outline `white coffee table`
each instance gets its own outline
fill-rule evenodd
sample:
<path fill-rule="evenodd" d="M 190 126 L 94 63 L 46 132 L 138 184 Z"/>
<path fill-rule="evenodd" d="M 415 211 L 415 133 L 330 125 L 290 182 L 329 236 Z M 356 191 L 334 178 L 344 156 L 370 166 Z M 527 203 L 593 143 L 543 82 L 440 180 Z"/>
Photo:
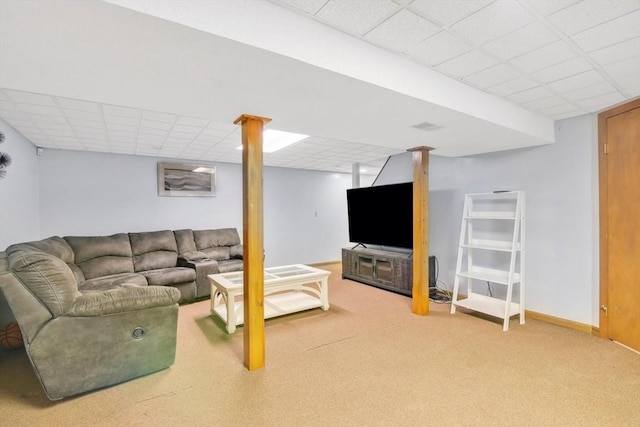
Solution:
<path fill-rule="evenodd" d="M 264 315 L 265 319 L 320 307 L 325 311 L 329 309 L 328 290 L 328 278 L 331 272 L 300 264 L 266 268 L 264 283 Z M 234 333 L 237 325 L 244 324 L 243 283 L 243 272 L 231 272 L 208 275 L 211 285 L 211 313 L 216 315 L 224 321 L 229 334 Z"/>

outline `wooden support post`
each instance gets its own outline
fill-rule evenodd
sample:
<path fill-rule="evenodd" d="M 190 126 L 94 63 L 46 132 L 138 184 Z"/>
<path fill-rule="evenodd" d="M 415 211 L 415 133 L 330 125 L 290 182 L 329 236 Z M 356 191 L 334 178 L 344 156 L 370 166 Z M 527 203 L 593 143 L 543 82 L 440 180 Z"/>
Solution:
<path fill-rule="evenodd" d="M 244 314 L 244 364 L 250 371 L 262 368 L 265 364 L 264 300 L 264 265 L 263 232 L 263 128 L 271 119 L 243 114 L 233 124 L 242 123 L 243 171 L 243 260 L 244 276 L 243 290 Z"/>
<path fill-rule="evenodd" d="M 417 147 L 407 150 L 412 152 L 413 178 L 413 271 L 412 294 L 412 313 L 420 315 L 429 315 L 429 199 L 429 151 L 434 148 L 428 147 Z"/>

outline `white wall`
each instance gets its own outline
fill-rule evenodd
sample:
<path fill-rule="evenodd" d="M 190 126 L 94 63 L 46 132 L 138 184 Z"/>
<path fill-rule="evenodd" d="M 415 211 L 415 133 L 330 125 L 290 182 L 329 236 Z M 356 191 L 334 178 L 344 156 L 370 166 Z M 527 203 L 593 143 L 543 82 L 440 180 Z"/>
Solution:
<path fill-rule="evenodd" d="M 524 190 L 526 195 L 526 309 L 590 325 L 598 325 L 598 295 L 599 289 L 598 248 L 597 123 L 594 114 L 556 121 L 556 143 L 546 146 L 506 151 L 454 159 L 432 155 L 430 159 L 430 253 L 438 258 L 440 266 L 440 277 L 452 290 L 453 284 L 464 194 L 500 190 Z M 388 162 L 389 170 L 385 169 L 384 183 L 407 181 L 407 171 L 411 169 L 411 157 L 402 153 L 395 162 Z"/>
<path fill-rule="evenodd" d="M 38 190 L 38 163 L 35 148 L 30 142 L 0 119 L 0 129 L 5 135 L 5 141 L 0 146 L 0 151 L 10 154 L 13 163 L 6 169 L 7 173 L 6 177 L 0 180 L 0 252 L 11 244 L 23 241 L 33 240 L 39 238 L 39 226 L 38 213 L 39 209 Z M 0 291 L 0 328 L 15 319 Z"/>
<path fill-rule="evenodd" d="M 39 196 L 38 183 L 39 179 L 38 160 L 35 146 L 2 120 L 0 120 L 0 129 L 5 135 L 5 141 L 0 146 L 0 151 L 10 154 L 13 163 L 6 169 L 7 173 L 6 177 L 0 180 L 0 252 L 11 244 L 23 241 L 37 239 L 39 235 Z"/>
<path fill-rule="evenodd" d="M 108 235 L 113 233 L 188 228 L 196 229 L 236 227 L 242 236 L 242 165 L 216 162 L 216 197 L 158 197 L 156 162 L 169 160 L 157 158 L 57 150 L 46 150 L 41 158 L 40 203 L 41 237 L 55 235 Z M 351 183 L 351 175 L 267 167 L 264 171 L 264 216 L 265 264 L 269 266 L 293 263 L 310 263 L 339 260 L 341 247 L 348 243 L 346 212 L 346 189 Z"/>

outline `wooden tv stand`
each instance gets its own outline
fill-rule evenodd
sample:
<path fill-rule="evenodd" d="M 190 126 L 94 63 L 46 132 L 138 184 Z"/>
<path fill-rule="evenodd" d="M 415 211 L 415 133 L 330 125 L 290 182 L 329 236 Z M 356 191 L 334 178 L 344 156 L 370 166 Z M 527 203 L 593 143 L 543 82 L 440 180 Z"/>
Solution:
<path fill-rule="evenodd" d="M 360 247 L 355 248 L 342 248 L 342 277 L 367 284 L 404 295 L 408 296 L 412 296 L 412 259 L 409 253 L 406 253 Z"/>

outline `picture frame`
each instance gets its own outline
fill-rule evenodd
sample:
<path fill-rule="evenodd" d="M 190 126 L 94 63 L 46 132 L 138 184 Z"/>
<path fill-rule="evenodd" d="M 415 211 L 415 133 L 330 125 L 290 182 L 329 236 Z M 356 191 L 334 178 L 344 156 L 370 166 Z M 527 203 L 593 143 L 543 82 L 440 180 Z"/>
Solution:
<path fill-rule="evenodd" d="M 208 197 L 215 196 L 216 176 L 215 166 L 203 164 L 185 163 L 158 162 L 157 169 L 158 196 L 201 196 Z"/>

